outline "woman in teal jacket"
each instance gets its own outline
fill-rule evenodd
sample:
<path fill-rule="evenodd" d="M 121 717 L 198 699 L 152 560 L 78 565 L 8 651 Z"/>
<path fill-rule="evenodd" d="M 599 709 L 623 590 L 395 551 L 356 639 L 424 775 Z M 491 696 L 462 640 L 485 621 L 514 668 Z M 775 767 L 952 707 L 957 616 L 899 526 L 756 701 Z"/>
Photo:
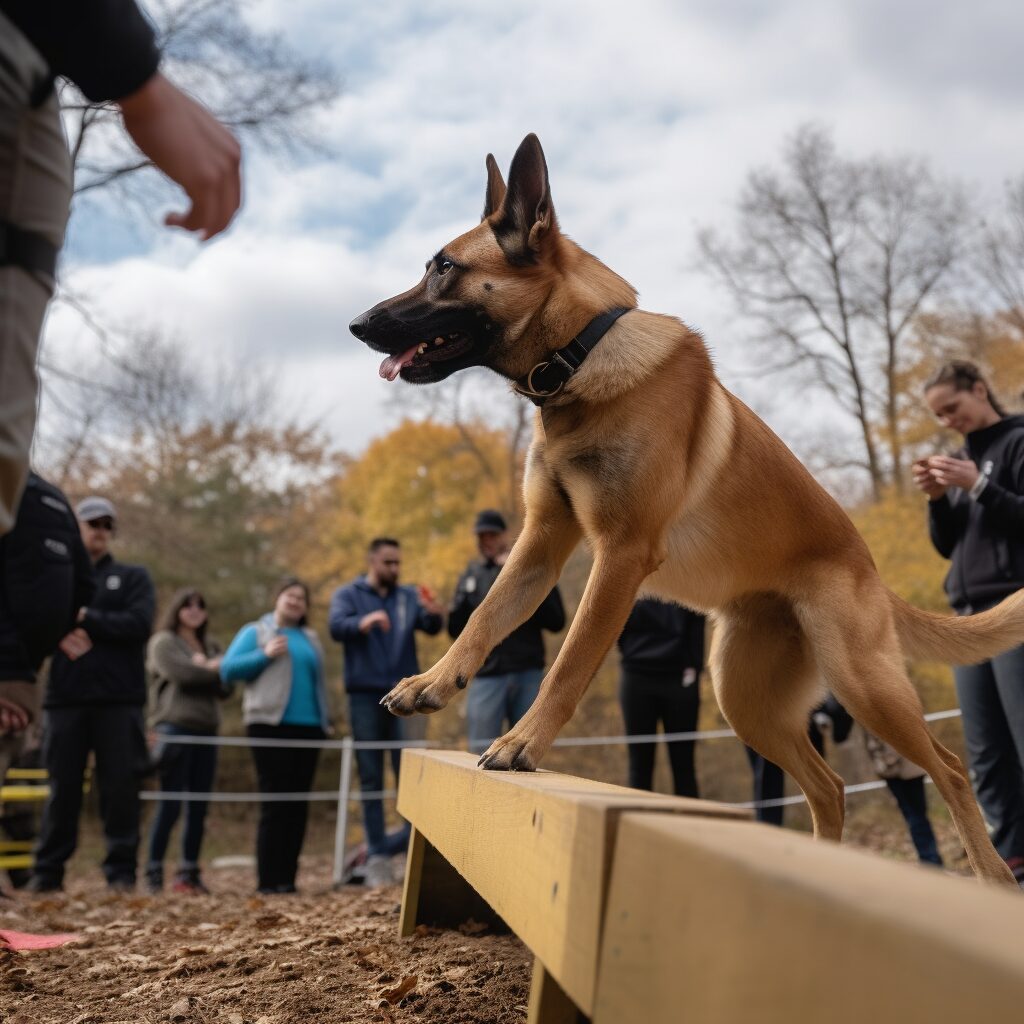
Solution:
<path fill-rule="evenodd" d="M 305 583 L 290 576 L 278 586 L 274 611 L 240 629 L 221 662 L 221 677 L 227 683 L 244 682 L 243 715 L 248 735 L 255 740 L 322 740 L 327 736 L 328 722 L 322 647 L 314 631 L 307 626 L 310 593 Z M 294 893 L 298 861 L 308 819 L 308 801 L 263 801 L 257 835 L 258 890 L 262 893 Z M 252 750 L 260 791 L 266 794 L 308 792 L 312 786 L 319 750 L 315 747 L 281 747 L 253 745 Z"/>

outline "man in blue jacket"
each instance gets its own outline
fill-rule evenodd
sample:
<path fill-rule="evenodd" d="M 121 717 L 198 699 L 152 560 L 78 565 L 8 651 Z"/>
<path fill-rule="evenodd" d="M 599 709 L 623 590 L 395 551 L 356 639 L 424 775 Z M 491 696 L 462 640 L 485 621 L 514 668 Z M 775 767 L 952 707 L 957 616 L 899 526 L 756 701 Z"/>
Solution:
<path fill-rule="evenodd" d="M 399 585 L 401 550 L 398 540 L 378 536 L 368 547 L 368 573 L 339 588 L 332 596 L 329 615 L 329 634 L 344 646 L 344 680 L 348 697 L 352 737 L 357 741 L 393 741 L 403 739 L 402 721 L 380 706 L 380 700 L 402 678 L 420 673 L 414 636 L 417 630 L 435 636 L 443 626 L 442 607 L 423 589 Z M 383 885 L 391 881 L 390 857 L 404 849 L 408 840 L 408 828 L 387 835 L 381 799 L 369 799 L 362 802 L 368 854 L 365 875 L 367 885 Z M 384 750 L 356 751 L 361 787 L 364 792 L 380 792 L 384 786 Z M 391 750 L 393 771 L 398 778 L 400 749 Z"/>

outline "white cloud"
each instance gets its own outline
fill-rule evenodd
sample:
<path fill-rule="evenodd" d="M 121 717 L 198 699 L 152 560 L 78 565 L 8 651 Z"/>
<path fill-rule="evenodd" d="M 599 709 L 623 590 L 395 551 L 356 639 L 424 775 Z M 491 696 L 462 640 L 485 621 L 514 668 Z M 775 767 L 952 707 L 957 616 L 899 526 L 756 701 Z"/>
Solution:
<path fill-rule="evenodd" d="M 504 167 L 526 131 L 537 131 L 547 151 L 555 202 L 564 230 L 638 286 L 643 304 L 701 327 L 726 368 L 744 369 L 743 326 L 705 278 L 693 273 L 693 232 L 698 224 L 724 223 L 746 171 L 775 159 L 782 139 L 805 119 L 833 124 L 840 146 L 854 152 L 914 152 L 928 157 L 939 174 L 957 175 L 990 190 L 1020 170 L 1018 93 L 986 66 L 985 48 L 993 38 L 1018 38 L 1024 14 L 1007 6 L 971 5 L 969 31 L 949 0 L 909 21 L 887 5 L 797 0 L 770 5 L 635 0 L 631 4 L 512 2 L 501 7 L 462 0 L 442 0 L 428 9 L 410 2 L 342 5 L 325 0 L 265 0 L 253 15 L 343 71 L 346 93 L 322 122 L 336 155 L 292 169 L 249 155 L 246 208 L 231 234 L 207 248 L 161 235 L 148 257 L 95 267 L 80 263 L 71 276 L 75 288 L 99 296 L 103 311 L 120 322 L 157 322 L 184 337 L 183 346 L 199 360 L 221 350 L 239 363 L 273 360 L 285 389 L 327 422 L 341 445 L 356 450 L 381 429 L 385 388 L 376 378 L 376 357 L 362 351 L 346 331 L 350 317 L 416 281 L 426 256 L 473 223 L 482 207 L 485 153 L 492 150 Z M 58 315 L 51 328 L 58 339 L 68 324 Z M 947 79 L 944 54 L 957 55 Z"/>

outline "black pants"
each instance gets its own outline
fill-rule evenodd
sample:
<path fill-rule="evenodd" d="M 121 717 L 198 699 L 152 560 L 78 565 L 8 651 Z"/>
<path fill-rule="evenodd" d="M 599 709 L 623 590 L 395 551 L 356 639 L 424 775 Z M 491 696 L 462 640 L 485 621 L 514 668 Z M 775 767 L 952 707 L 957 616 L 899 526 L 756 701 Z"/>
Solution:
<path fill-rule="evenodd" d="M 59 885 L 63 879 L 65 864 L 76 848 L 86 766 L 90 750 L 96 756 L 94 783 L 99 793 L 99 805 L 108 852 L 102 866 L 109 884 L 133 884 L 135 880 L 140 818 L 139 785 L 148 763 L 141 707 L 129 705 L 99 705 L 48 709 L 45 728 L 44 759 L 52 789 L 44 813 L 39 842 L 35 854 L 34 874 L 48 884 Z"/>
<path fill-rule="evenodd" d="M 268 801 L 262 803 L 257 835 L 257 858 L 258 886 L 261 891 L 294 891 L 298 862 L 304 839 L 308 816 L 308 801 Z M 253 747 L 252 751 L 260 792 L 265 793 L 291 793 L 308 792 L 313 782 L 319 751 L 314 748 Z M 247 731 L 249 736 L 255 738 L 292 739 L 322 739 L 326 735 L 318 726 L 268 725 L 249 725 Z"/>
<path fill-rule="evenodd" d="M 628 735 L 645 735 L 657 733 L 659 721 L 666 733 L 695 731 L 699 709 L 699 681 L 684 687 L 679 673 L 666 675 L 641 673 L 623 670 L 620 690 L 620 699 L 626 731 Z M 673 777 L 675 793 L 682 796 L 698 797 L 698 788 L 695 769 L 695 744 L 691 740 L 666 743 Z M 628 746 L 629 787 L 648 790 L 653 789 L 653 775 L 657 743 L 641 743 Z"/>

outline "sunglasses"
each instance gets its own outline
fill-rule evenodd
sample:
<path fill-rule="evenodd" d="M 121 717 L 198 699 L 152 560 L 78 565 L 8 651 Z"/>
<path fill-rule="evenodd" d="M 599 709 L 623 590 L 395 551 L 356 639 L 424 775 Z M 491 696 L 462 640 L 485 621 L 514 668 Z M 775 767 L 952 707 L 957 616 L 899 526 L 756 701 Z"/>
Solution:
<path fill-rule="evenodd" d="M 109 517 L 104 517 L 92 520 L 88 520 L 88 524 L 92 529 L 112 532 L 114 529 L 114 521 Z"/>
<path fill-rule="evenodd" d="M 206 611 L 206 606 L 205 601 L 201 598 L 191 598 L 184 603 L 183 608 L 195 608 Z"/>

